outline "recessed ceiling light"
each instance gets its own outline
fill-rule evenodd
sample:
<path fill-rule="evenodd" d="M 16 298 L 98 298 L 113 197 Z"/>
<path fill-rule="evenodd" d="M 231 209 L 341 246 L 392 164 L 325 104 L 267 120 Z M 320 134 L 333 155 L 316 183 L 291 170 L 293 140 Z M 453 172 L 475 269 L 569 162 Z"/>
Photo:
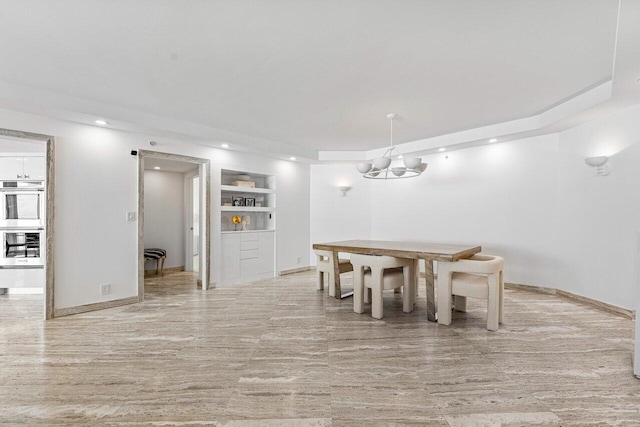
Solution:
<path fill-rule="evenodd" d="M 155 166 L 154 168 L 155 170 L 159 170 L 162 169 L 158 166 Z"/>
<path fill-rule="evenodd" d="M 100 120 L 95 120 L 95 123 L 99 125 L 105 126 L 108 125 L 108 122 L 104 120 L 98 119 Z"/>
<path fill-rule="evenodd" d="M 398 158 L 399 159 L 403 159 L 403 155 L 398 155 L 397 159 Z"/>
<path fill-rule="evenodd" d="M 442 147 L 443 148 L 439 148 L 439 150 L 437 151 L 442 152 L 446 151 L 446 148 Z"/>
<path fill-rule="evenodd" d="M 296 159 L 296 157 L 293 157 L 293 156 L 289 158 L 291 161 L 295 161 Z"/>
<path fill-rule="evenodd" d="M 497 142 L 497 138 L 493 138 L 489 139 L 490 144 L 491 143 L 493 143 Z"/>
<path fill-rule="evenodd" d="M 224 143 L 220 145 L 222 146 L 221 147 L 226 149 L 227 148 L 231 147 L 228 145 L 230 144 Z"/>

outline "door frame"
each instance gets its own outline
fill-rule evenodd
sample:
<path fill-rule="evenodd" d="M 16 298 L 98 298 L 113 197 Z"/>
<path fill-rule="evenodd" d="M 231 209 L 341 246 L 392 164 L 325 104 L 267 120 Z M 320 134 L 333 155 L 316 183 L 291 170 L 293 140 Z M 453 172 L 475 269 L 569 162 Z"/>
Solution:
<path fill-rule="evenodd" d="M 208 159 L 153 151 L 145 150 L 139 150 L 138 153 L 138 302 L 144 301 L 144 269 L 145 265 L 144 254 L 144 169 L 145 158 L 155 158 L 198 164 L 198 173 L 201 185 L 200 192 L 201 196 L 200 211 L 203 215 L 204 233 L 205 237 L 201 243 L 200 251 L 202 258 L 201 264 L 204 268 L 204 272 L 200 271 L 199 274 L 203 279 L 201 285 L 203 290 L 208 289 L 211 275 L 210 266 L 210 223 L 210 160 Z"/>
<path fill-rule="evenodd" d="M 194 178 L 200 178 L 197 170 L 185 172 L 184 183 L 185 195 L 184 199 L 185 231 L 185 259 L 184 263 L 185 267 L 185 271 L 193 271 L 193 220 L 193 207 L 194 203 L 193 192 L 193 184 Z M 201 210 L 200 201 L 200 197 L 198 201 L 199 206 L 199 210 Z M 199 258 L 199 265 L 203 261 Z"/>
<path fill-rule="evenodd" d="M 55 301 L 54 296 L 54 235 L 55 201 L 55 136 L 0 128 L 0 136 L 4 136 L 13 138 L 33 140 L 45 142 L 46 148 L 46 194 L 47 198 L 46 203 L 46 229 L 45 279 L 44 296 L 44 318 L 47 320 L 54 318 L 54 305 Z"/>

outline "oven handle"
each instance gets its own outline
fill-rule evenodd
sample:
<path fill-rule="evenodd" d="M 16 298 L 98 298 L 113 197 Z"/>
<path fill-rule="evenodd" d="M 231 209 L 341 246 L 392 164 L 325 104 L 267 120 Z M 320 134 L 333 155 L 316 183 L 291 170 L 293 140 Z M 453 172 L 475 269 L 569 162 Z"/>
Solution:
<path fill-rule="evenodd" d="M 44 188 L 38 187 L 40 188 L 26 188 L 4 187 L 0 187 L 0 192 L 16 193 L 17 194 L 23 193 L 40 192 L 44 192 Z"/>
<path fill-rule="evenodd" d="M 0 270 L 3 269 L 44 269 L 44 265 L 37 265 L 33 264 L 35 265 L 0 265 Z"/>

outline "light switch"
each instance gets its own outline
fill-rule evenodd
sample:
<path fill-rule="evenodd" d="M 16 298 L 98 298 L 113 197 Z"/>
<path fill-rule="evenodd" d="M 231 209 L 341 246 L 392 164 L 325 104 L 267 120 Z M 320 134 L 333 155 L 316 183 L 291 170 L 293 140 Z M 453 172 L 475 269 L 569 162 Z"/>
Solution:
<path fill-rule="evenodd" d="M 130 222 L 134 222 L 136 221 L 137 213 L 135 212 L 127 212 L 127 221 Z"/>

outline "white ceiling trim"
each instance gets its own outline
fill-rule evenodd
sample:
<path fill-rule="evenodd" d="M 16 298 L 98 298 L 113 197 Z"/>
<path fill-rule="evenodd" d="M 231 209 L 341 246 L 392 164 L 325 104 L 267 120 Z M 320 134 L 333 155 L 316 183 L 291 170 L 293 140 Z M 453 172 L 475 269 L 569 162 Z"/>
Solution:
<path fill-rule="evenodd" d="M 613 82 L 610 80 L 582 93 L 537 115 L 501 123 L 401 144 L 394 144 L 403 155 L 419 155 L 435 153 L 443 147 L 449 150 L 458 149 L 487 144 L 491 138 L 496 138 L 501 142 L 558 131 L 565 127 L 576 126 L 575 116 L 589 109 L 612 99 Z M 319 151 L 318 160 L 330 162 L 371 160 L 383 156 L 388 147 L 365 151 Z M 562 121 L 566 121 L 564 127 Z"/>
<path fill-rule="evenodd" d="M 228 143 L 234 151 L 254 152 L 276 158 L 287 159 L 292 155 L 299 159 L 318 160 L 317 151 L 304 147 L 214 128 L 204 125 L 174 119 L 80 98 L 60 94 L 7 82 L 0 81 L 0 107 L 12 110 L 36 114 L 76 123 L 95 125 L 95 119 L 105 119 L 111 129 L 197 143 L 217 148 L 223 143 Z"/>

